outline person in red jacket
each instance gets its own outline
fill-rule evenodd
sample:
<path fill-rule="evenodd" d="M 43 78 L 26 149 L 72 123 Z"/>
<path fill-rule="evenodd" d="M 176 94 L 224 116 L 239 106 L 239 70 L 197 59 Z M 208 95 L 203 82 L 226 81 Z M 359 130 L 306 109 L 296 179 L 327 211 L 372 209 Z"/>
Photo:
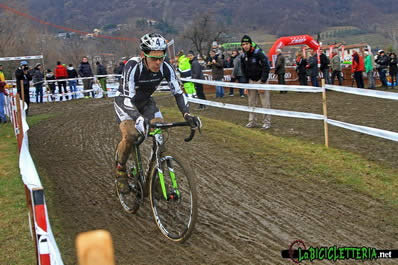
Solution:
<path fill-rule="evenodd" d="M 360 88 L 364 88 L 363 72 L 365 71 L 364 59 L 363 58 L 361 55 L 359 55 L 357 51 L 354 51 L 352 57 L 352 69 L 351 69 L 357 84 L 357 87 Z"/>
<path fill-rule="evenodd" d="M 55 69 L 55 76 L 57 80 L 67 79 L 68 77 L 67 69 L 66 67 L 62 65 L 60 61 L 57 62 L 57 66 Z M 63 99 L 62 86 L 64 89 L 64 93 L 68 93 L 66 81 L 59 81 L 57 82 L 58 86 L 58 92 L 60 95 L 60 101 L 64 100 Z M 67 101 L 69 98 L 67 95 L 65 97 Z"/>

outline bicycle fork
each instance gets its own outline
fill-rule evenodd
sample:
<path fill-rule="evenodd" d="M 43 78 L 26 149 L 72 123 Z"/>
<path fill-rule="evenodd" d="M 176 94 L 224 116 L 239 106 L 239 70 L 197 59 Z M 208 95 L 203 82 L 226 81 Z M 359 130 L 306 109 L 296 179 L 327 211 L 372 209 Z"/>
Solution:
<path fill-rule="evenodd" d="M 158 175 L 163 197 L 166 200 L 176 200 L 180 199 L 180 191 L 179 191 L 177 182 L 175 174 L 172 163 L 172 157 L 170 156 L 165 156 L 167 157 L 163 157 L 160 161 L 160 165 L 162 162 L 166 161 L 167 167 L 167 169 L 169 173 L 169 177 L 170 177 L 173 190 L 169 195 L 166 188 L 166 187 L 164 174 L 162 169 L 159 165 L 158 168 L 157 173 Z"/>

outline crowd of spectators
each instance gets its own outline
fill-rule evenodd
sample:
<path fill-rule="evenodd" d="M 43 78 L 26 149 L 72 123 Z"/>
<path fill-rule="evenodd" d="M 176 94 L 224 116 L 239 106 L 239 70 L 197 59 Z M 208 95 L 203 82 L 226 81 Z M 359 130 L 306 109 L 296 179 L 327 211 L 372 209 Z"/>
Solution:
<path fill-rule="evenodd" d="M 256 84 L 261 83 L 267 83 L 271 69 L 270 62 L 264 52 L 249 36 L 245 35 L 241 41 L 241 49 L 233 50 L 230 54 L 224 53 L 215 42 L 207 57 L 201 59 L 205 63 L 199 63 L 198 57 L 192 50 L 185 54 L 181 50 L 177 55 L 176 61 L 181 77 L 197 79 L 204 79 L 203 69 L 208 68 L 211 72 L 212 80 L 219 81 L 224 81 L 224 68 L 232 68 L 231 82 Z M 15 72 L 17 91 L 22 98 L 22 90 L 25 94 L 24 98 L 29 110 L 30 101 L 29 92 L 29 85 L 31 80 L 36 91 L 36 103 L 43 103 L 43 89 L 47 89 L 50 93 L 51 98 L 54 102 L 57 88 L 62 102 L 64 93 L 67 101 L 70 91 L 72 99 L 76 99 L 78 80 L 67 80 L 80 77 L 82 78 L 84 90 L 91 92 L 91 97 L 95 96 L 92 86 L 94 73 L 87 57 L 83 57 L 76 70 L 71 63 L 67 66 L 59 61 L 53 72 L 50 68 L 43 72 L 42 64 L 38 63 L 31 69 L 26 61 L 21 61 Z M 375 73 L 378 73 L 383 88 L 387 89 L 389 85 L 393 88 L 397 85 L 398 65 L 396 53 L 387 54 L 380 49 L 375 57 L 370 50 L 365 49 L 363 53 L 358 51 L 353 51 L 351 71 L 357 87 L 364 88 L 365 86 L 363 77 L 365 72 L 368 81 L 367 88 L 372 89 L 376 88 Z M 312 50 L 310 56 L 306 56 L 298 51 L 294 64 L 298 79 L 300 85 L 307 86 L 310 79 L 312 86 L 319 87 L 319 71 L 326 84 L 334 84 L 337 77 L 338 85 L 343 86 L 342 59 L 336 50 L 329 57 L 321 50 L 320 54 Z M 263 108 L 270 108 L 271 102 L 269 91 L 239 89 L 239 96 L 244 98 L 247 93 L 249 107 L 255 107 L 259 100 Z M 287 60 L 280 49 L 276 49 L 276 54 L 274 72 L 279 85 L 285 85 L 286 64 Z M 191 82 L 182 82 L 187 96 L 202 99 L 206 99 L 202 84 Z M 98 61 L 95 64 L 99 84 L 105 93 L 107 91 L 107 69 Z M 0 110 L 6 91 L 1 82 L 5 82 L 1 64 L 0 67 L 0 92 Z M 113 68 L 113 74 L 122 75 L 126 59 Z M 271 127 L 271 115 L 265 115 L 261 125 L 264 130 Z M 249 113 L 249 122 L 246 126 L 250 128 L 257 127 L 255 114 Z M 224 98 L 224 87 L 216 85 L 216 98 Z M 229 87 L 229 96 L 234 96 L 234 88 Z M 5 119 L 0 111 L 0 123 Z M 198 109 L 206 109 L 205 105 L 200 104 Z M 89 92 L 84 92 L 84 97 L 90 97 Z M 387 79 L 387 72 L 390 77 L 390 83 Z M 279 93 L 288 93 L 282 89 Z M 44 81 L 54 81 L 46 83 Z M 120 77 L 117 78 L 120 83 Z M 69 92 L 67 86 L 68 81 Z"/>
<path fill-rule="evenodd" d="M 71 98 L 76 99 L 78 80 L 68 80 L 66 79 L 86 78 L 90 79 L 83 79 L 83 84 L 84 90 L 92 90 L 92 86 L 94 81 L 94 76 L 92 68 L 88 61 L 88 57 L 83 57 L 77 69 L 77 71 L 71 63 L 67 66 L 60 61 L 58 61 L 54 70 L 49 69 L 45 70 L 42 69 L 42 64 L 37 62 L 32 69 L 27 61 L 21 61 L 19 66 L 15 71 L 15 75 L 17 92 L 22 99 L 22 89 L 24 92 L 24 99 L 28 107 L 27 114 L 29 111 L 30 99 L 29 95 L 30 85 L 31 82 L 35 88 L 36 92 L 35 94 L 37 103 L 43 103 L 43 90 L 47 89 L 53 102 L 56 98 L 55 94 L 58 87 L 58 93 L 62 102 L 64 93 L 65 95 L 65 100 L 69 99 L 68 93 L 71 93 Z M 98 60 L 96 63 L 96 75 L 107 75 L 107 70 Z M 105 93 L 107 91 L 106 78 L 107 77 L 101 76 L 98 79 L 99 84 Z M 117 70 L 117 74 L 121 74 L 125 63 L 121 62 Z M 0 64 L 0 76 L 4 80 L 4 75 L 2 71 L 2 67 Z M 91 97 L 95 97 L 94 91 L 91 91 Z M 84 93 L 84 97 L 89 97 L 89 93 Z M 68 91 L 67 85 L 70 87 Z M 0 104 L 1 102 L 1 94 L 0 96 Z"/>

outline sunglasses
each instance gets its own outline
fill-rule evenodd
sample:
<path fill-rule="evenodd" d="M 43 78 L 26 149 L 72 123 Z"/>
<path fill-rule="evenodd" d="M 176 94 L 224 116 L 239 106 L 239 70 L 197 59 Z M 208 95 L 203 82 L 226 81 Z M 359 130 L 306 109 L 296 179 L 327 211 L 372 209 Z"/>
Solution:
<path fill-rule="evenodd" d="M 158 60 L 163 61 L 166 56 L 165 54 L 160 56 L 154 56 L 144 53 L 145 56 L 149 58 L 150 58 L 155 61 Z"/>

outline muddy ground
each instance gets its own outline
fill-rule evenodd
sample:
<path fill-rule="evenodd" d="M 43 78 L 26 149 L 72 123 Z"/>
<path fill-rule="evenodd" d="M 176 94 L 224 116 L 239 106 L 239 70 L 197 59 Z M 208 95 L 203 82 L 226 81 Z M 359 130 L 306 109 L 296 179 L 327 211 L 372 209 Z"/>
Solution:
<path fill-rule="evenodd" d="M 227 149 L 218 148 L 217 144 L 202 136 L 187 144 L 181 141 L 187 132 L 183 130 L 173 130 L 170 147 L 188 157 L 197 156 L 191 163 L 196 172 L 200 202 L 199 215 L 195 230 L 189 241 L 184 244 L 174 244 L 164 239 L 153 222 L 148 201 L 135 216 L 124 213 L 114 193 L 111 175 L 114 149 L 120 138 L 116 123 L 111 99 L 81 100 L 52 104 L 32 105 L 31 114 L 54 112 L 60 114 L 31 128 L 29 137 L 32 155 L 52 197 L 55 209 L 49 210 L 61 219 L 63 237 L 71 239 L 60 249 L 66 264 L 75 264 L 73 240 L 78 232 L 102 228 L 109 230 L 113 238 L 118 264 L 294 264 L 281 258 L 280 251 L 287 248 L 292 241 L 300 239 L 313 246 L 370 246 L 382 249 L 398 249 L 398 229 L 387 217 L 385 205 L 379 201 L 340 185 L 325 185 L 322 181 L 300 182 L 278 175 L 274 165 L 252 160 L 247 156 L 238 156 Z M 357 96 L 328 91 L 328 109 L 330 118 L 347 122 L 395 131 L 398 131 L 398 102 Z M 398 168 L 398 143 L 329 126 L 330 146 L 358 153 L 370 160 L 392 167 Z M 323 143 L 323 123 L 319 121 L 273 117 L 273 127 L 267 132 L 284 137 L 297 137 L 311 143 Z M 317 113 L 322 113 L 321 98 L 320 94 L 300 93 L 272 93 L 272 108 Z M 204 111 L 197 111 L 200 115 L 245 125 L 247 121 L 247 113 L 210 108 Z M 247 99 L 235 96 L 221 99 L 224 103 L 247 104 Z M 173 106 L 173 98 L 161 95 L 157 101 L 159 106 Z M 368 264 L 395 264 L 390 261 L 380 260 Z M 352 264 L 352 261 L 341 261 L 336 264 Z"/>

